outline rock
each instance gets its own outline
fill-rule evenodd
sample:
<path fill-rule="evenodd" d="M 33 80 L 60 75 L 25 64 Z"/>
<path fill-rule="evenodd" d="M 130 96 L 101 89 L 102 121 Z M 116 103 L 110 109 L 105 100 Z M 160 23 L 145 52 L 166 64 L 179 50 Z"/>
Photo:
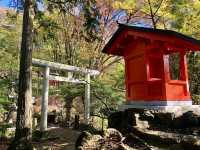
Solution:
<path fill-rule="evenodd" d="M 98 135 L 91 135 L 89 132 L 85 131 L 83 132 L 82 132 L 80 136 L 78 138 L 76 142 L 75 147 L 78 150 L 84 150 L 93 149 L 95 148 L 96 150 L 100 150 L 100 149 L 102 146 L 104 139 L 103 140 L 102 136 Z"/>
<path fill-rule="evenodd" d="M 82 146 L 84 150 L 93 149 L 100 150 L 102 146 L 104 143 L 104 139 L 99 135 L 93 135 L 91 138 L 85 141 L 84 140 L 83 146 Z"/>
<path fill-rule="evenodd" d="M 104 137 L 105 142 L 102 146 L 102 149 L 106 149 L 105 150 L 109 149 L 116 150 L 120 150 L 122 149 L 121 145 L 122 143 L 123 137 L 121 133 L 117 130 L 112 128 L 105 130 L 104 134 L 103 138 Z M 121 146 L 121 149 L 120 148 Z"/>
<path fill-rule="evenodd" d="M 132 133 L 129 134 L 124 137 L 123 136 L 119 131 L 115 129 L 110 128 L 106 130 L 105 130 L 102 136 L 100 135 L 92 135 L 88 132 L 84 131 L 79 137 L 76 142 L 76 150 L 117 150 L 134 150 L 138 149 L 151 150 L 150 146 L 147 145 L 145 141 L 141 139 Z"/>
<path fill-rule="evenodd" d="M 117 130 L 113 128 L 110 128 L 104 131 L 104 138 L 107 140 L 118 142 L 121 142 L 123 139 L 123 137 L 121 133 Z"/>
<path fill-rule="evenodd" d="M 198 127 L 200 124 L 199 116 L 195 114 L 191 111 L 187 111 L 189 112 L 186 112 L 182 115 L 174 119 L 173 123 L 172 128 L 180 129 L 184 129 L 194 127 Z"/>
<path fill-rule="evenodd" d="M 179 144 L 175 144 L 171 146 L 170 145 L 169 150 L 184 150 L 184 148 Z"/>
<path fill-rule="evenodd" d="M 121 145 L 120 143 L 119 150 L 138 150 L 127 145 L 122 143 Z"/>
<path fill-rule="evenodd" d="M 195 127 L 199 126 L 199 123 L 198 116 L 191 111 L 189 111 L 185 113 L 182 115 L 183 120 L 183 124 L 187 127 Z"/>
<path fill-rule="evenodd" d="M 79 150 L 87 150 L 91 149 L 100 150 L 109 150 L 107 149 L 116 150 L 126 150 L 124 145 L 122 143 L 123 137 L 121 133 L 115 129 L 108 129 L 104 131 L 103 137 L 100 135 L 92 135 L 89 133 L 85 131 L 80 135 L 76 142 L 76 149 Z"/>
<path fill-rule="evenodd" d="M 75 148 L 78 149 L 78 147 L 82 147 L 83 145 L 83 141 L 87 140 L 87 139 L 91 138 L 92 135 L 88 132 L 87 131 L 83 131 L 79 136 L 77 139 L 75 144 Z"/>
<path fill-rule="evenodd" d="M 150 121 L 145 121 L 140 119 L 140 114 L 135 114 L 136 120 L 136 126 L 134 127 L 141 128 L 145 129 L 150 127 L 149 122 Z"/>
<path fill-rule="evenodd" d="M 148 110 L 144 111 L 144 112 L 140 114 L 140 118 L 139 119 L 148 121 L 152 121 L 154 119 L 154 115 L 152 111 Z"/>
<path fill-rule="evenodd" d="M 122 122 L 121 124 L 123 116 L 123 112 L 119 111 L 119 112 L 112 113 L 108 118 L 108 128 L 114 128 L 118 130 L 122 129 Z"/>
<path fill-rule="evenodd" d="M 174 113 L 164 112 L 159 112 L 154 114 L 155 117 L 153 121 L 157 124 L 160 124 L 162 126 L 166 126 L 167 127 L 171 126 L 172 123 L 175 117 L 175 114 Z"/>
<path fill-rule="evenodd" d="M 140 149 L 151 150 L 150 148 L 146 143 L 146 142 L 134 134 L 132 133 L 128 133 L 125 135 L 125 139 L 123 140 L 123 144 L 129 145 L 128 146 L 136 149 Z"/>
<path fill-rule="evenodd" d="M 108 117 L 108 128 L 114 128 L 123 133 L 123 131 L 131 130 L 131 129 L 135 124 L 136 126 L 136 120 L 135 115 L 131 110 L 127 110 L 123 112 L 121 111 L 113 113 Z"/>
<path fill-rule="evenodd" d="M 122 129 L 125 129 L 128 131 L 131 131 L 132 127 L 136 125 L 136 119 L 135 112 L 130 109 L 131 110 L 125 110 L 124 114 L 123 112 L 122 125 Z M 120 130 L 122 131 L 124 130 Z"/>

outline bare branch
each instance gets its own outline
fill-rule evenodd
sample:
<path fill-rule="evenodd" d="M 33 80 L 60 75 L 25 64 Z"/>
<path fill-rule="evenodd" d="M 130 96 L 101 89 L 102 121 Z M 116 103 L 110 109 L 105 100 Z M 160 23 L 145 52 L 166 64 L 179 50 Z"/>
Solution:
<path fill-rule="evenodd" d="M 154 29 L 158 28 L 156 27 L 156 23 L 154 19 L 155 16 L 154 15 L 151 3 L 151 0 L 148 0 L 148 3 L 150 11 L 151 18 L 153 26 Z"/>

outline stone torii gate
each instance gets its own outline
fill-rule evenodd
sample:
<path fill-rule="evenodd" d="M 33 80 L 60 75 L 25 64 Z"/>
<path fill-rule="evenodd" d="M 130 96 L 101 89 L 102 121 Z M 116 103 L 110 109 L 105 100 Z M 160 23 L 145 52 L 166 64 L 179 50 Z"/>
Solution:
<path fill-rule="evenodd" d="M 78 67 L 74 66 L 57 63 L 33 58 L 32 61 L 33 66 L 40 67 L 44 68 L 43 90 L 42 94 L 41 109 L 41 120 L 40 129 L 41 131 L 45 131 L 47 129 L 47 125 L 48 107 L 48 98 L 49 84 L 49 80 L 54 80 L 67 82 L 76 83 L 80 83 L 85 84 L 85 100 L 84 98 L 85 110 L 84 115 L 85 121 L 88 125 L 89 121 L 90 115 L 90 76 L 94 76 L 99 75 L 100 72 L 96 70 L 92 70 Z M 68 77 L 55 76 L 51 75 L 50 74 L 50 69 L 63 70 L 67 71 L 68 73 Z M 85 74 L 85 80 L 83 80 L 73 79 L 73 78 L 70 73 L 72 73 L 73 72 L 78 72 L 84 74 Z"/>

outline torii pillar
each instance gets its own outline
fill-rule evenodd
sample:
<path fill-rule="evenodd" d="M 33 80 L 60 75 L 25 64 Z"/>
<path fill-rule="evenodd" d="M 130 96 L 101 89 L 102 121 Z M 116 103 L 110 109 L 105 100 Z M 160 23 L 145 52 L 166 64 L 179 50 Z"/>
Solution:
<path fill-rule="evenodd" d="M 85 83 L 85 96 L 84 100 L 85 112 L 84 110 L 85 114 L 84 115 L 85 119 L 85 123 L 88 124 L 89 124 L 90 114 L 90 76 L 91 75 L 87 74 L 85 76 L 86 85 Z"/>
<path fill-rule="evenodd" d="M 46 66 L 44 70 L 43 88 L 41 104 L 41 118 L 40 131 L 44 132 L 45 131 L 47 130 L 47 126 L 48 110 L 48 99 L 49 83 L 49 78 L 50 68 Z"/>

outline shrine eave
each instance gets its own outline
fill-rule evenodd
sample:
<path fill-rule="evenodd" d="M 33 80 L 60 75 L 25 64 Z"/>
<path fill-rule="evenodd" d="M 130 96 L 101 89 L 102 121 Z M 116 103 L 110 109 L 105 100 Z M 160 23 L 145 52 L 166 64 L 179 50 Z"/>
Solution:
<path fill-rule="evenodd" d="M 143 27 L 139 27 L 126 24 L 119 24 L 119 26 L 117 30 L 113 35 L 109 41 L 104 47 L 102 52 L 110 54 L 119 55 L 120 57 L 121 53 L 119 52 L 117 52 L 117 50 L 110 52 L 111 47 L 115 44 L 118 43 L 116 44 L 120 45 L 120 41 L 118 38 L 123 35 L 121 34 L 125 34 L 127 35 L 122 37 L 120 38 L 125 38 L 128 34 L 130 37 L 130 35 L 134 37 L 138 37 L 151 40 L 161 41 L 169 43 L 174 43 L 181 46 L 187 51 L 199 51 L 200 49 L 200 40 L 198 40 L 180 33 L 170 30 L 156 29 Z"/>

